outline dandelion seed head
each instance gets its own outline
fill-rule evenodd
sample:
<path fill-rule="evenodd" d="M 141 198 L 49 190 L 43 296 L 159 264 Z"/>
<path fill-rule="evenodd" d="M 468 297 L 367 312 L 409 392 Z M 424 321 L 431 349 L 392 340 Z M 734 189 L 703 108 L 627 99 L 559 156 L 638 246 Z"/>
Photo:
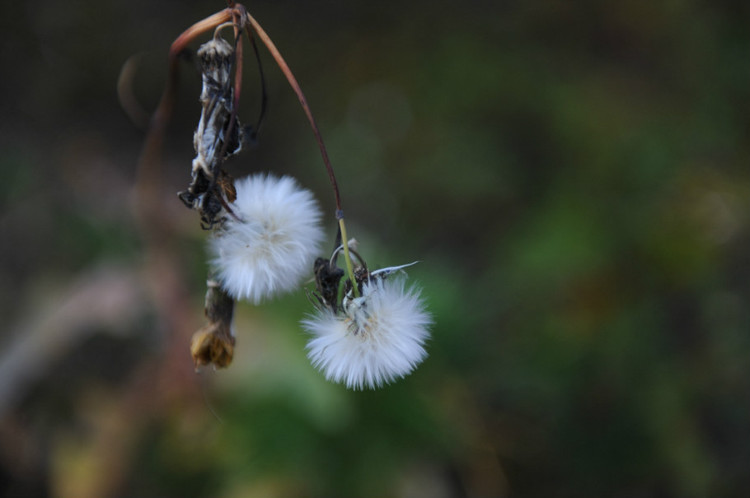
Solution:
<path fill-rule="evenodd" d="M 234 298 L 247 300 L 256 304 L 267 298 L 295 289 L 311 268 L 323 236 L 320 224 L 321 212 L 311 192 L 299 187 L 291 177 L 276 177 L 258 174 L 235 181 L 237 197 L 231 208 L 239 220 L 228 216 L 223 230 L 210 240 L 209 248 L 216 276 L 225 290 Z"/>
<path fill-rule="evenodd" d="M 304 328 L 313 336 L 307 345 L 308 356 L 315 367 L 323 371 L 328 380 L 345 384 L 350 389 L 376 388 L 409 374 L 427 356 L 424 346 L 429 336 L 430 315 L 426 312 L 418 290 L 405 288 L 404 279 L 386 280 L 375 279 L 363 286 L 362 296 L 349 301 L 341 314 L 335 314 L 329 309 L 323 309 L 302 322 Z"/>

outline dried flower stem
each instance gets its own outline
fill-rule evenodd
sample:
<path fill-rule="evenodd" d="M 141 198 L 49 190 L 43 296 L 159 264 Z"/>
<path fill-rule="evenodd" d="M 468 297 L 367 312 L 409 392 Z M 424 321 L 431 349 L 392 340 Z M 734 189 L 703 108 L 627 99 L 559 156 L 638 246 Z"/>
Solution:
<path fill-rule="evenodd" d="M 340 195 L 334 172 L 325 146 L 320 132 L 303 92 L 295 77 L 279 51 L 268 35 L 253 17 L 248 12 L 246 15 L 248 20 L 260 38 L 266 46 L 297 96 L 302 107 L 310 124 L 317 141 L 334 193 L 336 205 L 338 211 L 342 211 Z"/>
<path fill-rule="evenodd" d="M 320 132 L 303 92 L 291 70 L 271 39 L 261 26 L 249 13 L 245 12 L 246 18 L 266 46 L 297 96 L 300 103 L 307 117 L 317 141 L 334 193 L 336 205 L 336 216 L 344 245 L 344 252 L 347 274 L 353 286 L 355 295 L 359 296 L 358 287 L 354 275 L 352 262 L 348 247 L 344 217 L 339 190 L 334 171 Z"/>
<path fill-rule="evenodd" d="M 170 48 L 169 57 L 171 62 L 183 51 L 186 45 L 192 41 L 195 37 L 232 19 L 235 9 L 227 8 L 197 22 L 183 32 L 172 44 Z"/>

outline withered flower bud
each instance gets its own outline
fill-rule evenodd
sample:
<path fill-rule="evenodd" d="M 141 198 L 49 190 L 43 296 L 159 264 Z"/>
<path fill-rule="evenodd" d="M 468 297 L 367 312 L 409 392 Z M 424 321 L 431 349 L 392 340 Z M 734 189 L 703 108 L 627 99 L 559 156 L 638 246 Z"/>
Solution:
<path fill-rule="evenodd" d="M 200 98 L 202 103 L 205 103 L 224 91 L 230 85 L 231 70 L 234 59 L 234 50 L 231 44 L 222 38 L 216 37 L 205 43 L 199 49 L 197 54 L 201 61 L 202 77 L 203 86 Z"/>
<path fill-rule="evenodd" d="M 194 334 L 191 341 L 191 354 L 196 366 L 211 365 L 220 368 L 228 367 L 232 362 L 235 343 L 235 338 L 232 332 L 232 325 L 234 301 L 219 285 L 217 281 L 209 280 L 207 284 L 208 288 L 206 296 L 205 313 L 209 323 Z"/>
<path fill-rule="evenodd" d="M 196 155 L 192 162 L 192 180 L 187 190 L 180 192 L 179 197 L 188 208 L 199 210 L 204 228 L 212 228 L 223 221 L 226 213 L 223 212 L 227 201 L 232 202 L 235 196 L 233 184 L 231 178 L 222 168 L 223 161 L 242 149 L 241 126 L 236 116 L 231 72 L 235 61 L 234 47 L 222 38 L 216 37 L 202 45 L 198 51 L 198 55 L 201 61 L 202 87 L 200 98 L 202 109 L 200 119 L 193 138 Z M 233 112 L 235 116 L 232 124 Z"/>

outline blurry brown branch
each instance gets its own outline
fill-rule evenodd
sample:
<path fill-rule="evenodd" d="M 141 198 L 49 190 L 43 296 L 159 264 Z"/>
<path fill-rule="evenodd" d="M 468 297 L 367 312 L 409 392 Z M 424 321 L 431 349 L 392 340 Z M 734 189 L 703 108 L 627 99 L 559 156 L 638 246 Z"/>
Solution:
<path fill-rule="evenodd" d="M 133 83 L 135 74 L 141 55 L 137 54 L 128 58 L 122 67 L 118 78 L 117 89 L 118 97 L 121 107 L 133 123 L 138 128 L 144 130 L 148 128 L 150 116 L 143 108 L 138 101 L 133 90 Z"/>
<path fill-rule="evenodd" d="M 16 402 L 22 398 L 29 386 L 49 373 L 47 369 L 84 340 L 88 334 L 103 330 L 122 332 L 132 330 L 132 326 L 143 314 L 147 308 L 142 283 L 136 278 L 134 268 L 106 266 L 84 273 L 70 285 L 62 289 L 30 317 L 28 322 L 19 324 L 10 332 L 11 342 L 3 346 L 0 364 L 0 418 L 13 409 Z"/>

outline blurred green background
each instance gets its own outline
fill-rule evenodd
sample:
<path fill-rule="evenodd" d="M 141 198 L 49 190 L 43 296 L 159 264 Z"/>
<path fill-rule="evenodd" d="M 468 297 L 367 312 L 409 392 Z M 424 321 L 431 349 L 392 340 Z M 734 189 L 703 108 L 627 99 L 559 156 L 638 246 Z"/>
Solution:
<path fill-rule="evenodd" d="M 349 229 L 373 268 L 421 260 L 408 274 L 422 289 L 435 320 L 427 361 L 410 376 L 379 391 L 355 392 L 327 382 L 306 360 L 299 320 L 311 309 L 303 290 L 261 306 L 239 305 L 235 325 L 239 345 L 229 370 L 194 373 L 188 347 L 190 334 L 202 325 L 206 233 L 174 194 L 188 185 L 193 133 L 199 114 L 199 75 L 189 60 L 182 64 L 179 96 L 163 153 L 160 211 L 169 221 L 166 251 L 155 255 L 134 217 L 136 166 L 145 135 L 122 111 L 115 92 L 119 70 L 131 55 L 140 54 L 132 88 L 145 109 L 154 109 L 165 82 L 168 45 L 190 24 L 224 7 L 222 1 L 2 2 L 2 119 L 0 123 L 0 265 L 0 496 L 115 497 L 744 497 L 750 494 L 750 3 L 744 1 L 473 1 L 467 2 L 259 1 L 246 5 L 275 41 L 300 81 L 320 126 L 339 177 Z M 328 234 L 334 238 L 333 200 L 315 142 L 294 95 L 267 54 L 261 51 L 271 100 L 257 145 L 228 163 L 234 177 L 262 170 L 294 175 L 317 195 L 329 215 Z M 247 58 L 241 115 L 250 124 L 258 113 L 260 94 L 256 66 Z"/>

